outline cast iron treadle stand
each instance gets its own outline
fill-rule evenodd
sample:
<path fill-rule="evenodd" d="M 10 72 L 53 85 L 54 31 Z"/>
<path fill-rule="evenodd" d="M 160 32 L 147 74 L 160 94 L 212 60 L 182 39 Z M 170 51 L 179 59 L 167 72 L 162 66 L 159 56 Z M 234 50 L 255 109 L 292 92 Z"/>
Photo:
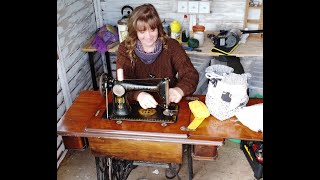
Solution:
<path fill-rule="evenodd" d="M 126 180 L 131 172 L 137 165 L 133 165 L 133 161 L 123 160 L 119 160 L 111 158 L 101 157 L 95 157 L 96 163 L 97 176 L 97 180 Z M 178 174 L 177 170 L 174 168 L 169 164 L 169 169 L 175 174 L 178 179 L 178 180 L 182 180 Z M 111 169 L 110 167 L 109 169 L 110 165 L 111 163 Z"/>
<path fill-rule="evenodd" d="M 192 145 L 188 144 L 186 145 L 187 147 L 187 153 L 188 169 L 188 180 L 192 180 L 193 178 L 193 162 L 191 154 L 191 149 Z"/>
<path fill-rule="evenodd" d="M 96 162 L 97 178 L 99 180 L 126 180 L 130 173 L 133 168 L 133 161 L 123 160 L 119 160 L 111 158 L 103 157 L 95 157 Z M 111 169 L 110 167 L 111 165 Z"/>
<path fill-rule="evenodd" d="M 135 161 L 123 160 L 118 160 L 113 158 L 101 157 L 95 157 L 97 174 L 97 180 L 126 180 L 131 172 L 136 166 L 132 164 Z M 188 172 L 188 180 L 192 180 L 193 176 L 193 164 L 191 154 L 191 145 L 186 145 L 187 149 Z M 180 177 L 177 172 L 170 164 L 169 167 L 174 173 L 177 177 L 180 180 Z M 111 164 L 111 168 L 109 168 L 110 166 Z"/>

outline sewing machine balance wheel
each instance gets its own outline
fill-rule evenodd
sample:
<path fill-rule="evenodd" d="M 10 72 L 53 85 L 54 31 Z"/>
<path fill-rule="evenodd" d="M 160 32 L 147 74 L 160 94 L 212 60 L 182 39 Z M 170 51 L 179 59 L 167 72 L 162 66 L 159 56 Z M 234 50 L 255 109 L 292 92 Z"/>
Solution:
<path fill-rule="evenodd" d="M 108 74 L 106 73 L 104 73 L 100 76 L 99 81 L 99 88 L 100 94 L 104 97 L 106 97 L 106 89 L 107 91 L 110 87 L 111 89 L 110 85 L 114 79 L 112 77 L 108 76 Z"/>
<path fill-rule="evenodd" d="M 99 81 L 99 90 L 101 95 L 105 97 L 106 89 L 104 83 L 105 85 L 105 80 L 107 77 L 105 76 L 108 76 L 104 73 L 100 76 Z"/>

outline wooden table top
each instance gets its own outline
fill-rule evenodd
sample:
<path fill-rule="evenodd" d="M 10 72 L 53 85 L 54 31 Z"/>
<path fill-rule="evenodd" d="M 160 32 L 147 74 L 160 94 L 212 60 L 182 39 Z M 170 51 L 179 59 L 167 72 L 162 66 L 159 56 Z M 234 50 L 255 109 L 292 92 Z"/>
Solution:
<path fill-rule="evenodd" d="M 89 137 L 105 137 L 123 139 L 148 140 L 152 141 L 173 142 L 188 144 L 221 145 L 221 139 L 226 138 L 233 138 L 237 139 L 262 141 L 263 137 L 261 132 L 256 132 L 251 130 L 240 122 L 232 122 L 237 117 L 233 117 L 223 121 L 218 120 L 214 117 L 210 116 L 204 120 L 200 126 L 194 131 L 184 131 L 180 129 L 183 126 L 187 127 L 190 123 L 193 117 L 188 105 L 188 101 L 184 98 L 179 102 L 179 109 L 178 120 L 176 123 L 168 124 L 164 128 L 160 123 L 154 122 L 144 122 L 122 121 L 122 124 L 117 124 L 116 121 L 102 119 L 102 115 L 105 109 L 105 99 L 101 96 L 99 91 L 86 90 L 81 92 L 71 106 L 62 117 L 57 126 L 57 134 L 64 136 Z M 247 105 L 249 105 L 263 102 L 263 99 L 251 98 Z M 193 95 L 200 98 L 200 100 L 204 101 L 206 95 Z M 112 99 L 110 95 L 108 99 Z"/>
<path fill-rule="evenodd" d="M 263 138 L 263 133 L 261 132 L 257 132 L 253 131 L 246 126 L 245 126 L 239 121 L 233 122 L 235 121 L 232 121 L 238 119 L 234 116 L 230 118 L 223 121 L 221 121 L 214 117 L 214 116 L 211 115 L 203 121 L 198 127 L 195 131 L 191 131 L 189 135 L 191 140 L 192 139 L 204 139 L 213 137 L 228 138 L 238 139 L 245 140 L 252 140 L 261 141 Z M 248 101 L 247 106 L 253 105 L 254 104 L 263 103 L 263 99 L 257 98 L 250 98 L 249 103 Z M 202 102 L 205 102 L 205 95 L 197 95 Z M 195 118 L 194 117 L 192 113 L 190 119 L 191 119 Z"/>
<path fill-rule="evenodd" d="M 252 36 L 253 37 L 249 36 L 244 44 L 241 43 L 230 55 L 231 56 L 243 57 L 248 56 L 263 56 L 263 38 L 256 37 Z M 186 53 L 192 55 L 190 54 L 205 56 L 215 56 L 224 55 L 224 54 L 216 52 L 211 52 L 212 47 L 213 49 L 213 44 L 210 39 L 205 36 L 204 41 L 204 45 L 196 49 L 202 49 L 202 52 L 192 51 L 186 51 Z M 87 52 L 97 52 L 96 48 L 91 45 L 92 39 L 93 41 L 94 36 L 88 40 L 82 48 L 82 51 Z M 117 51 L 119 44 L 117 44 L 108 50 L 109 53 L 117 53 Z M 186 45 L 186 42 L 181 44 Z M 206 34 L 208 33 L 210 32 L 206 32 Z"/>

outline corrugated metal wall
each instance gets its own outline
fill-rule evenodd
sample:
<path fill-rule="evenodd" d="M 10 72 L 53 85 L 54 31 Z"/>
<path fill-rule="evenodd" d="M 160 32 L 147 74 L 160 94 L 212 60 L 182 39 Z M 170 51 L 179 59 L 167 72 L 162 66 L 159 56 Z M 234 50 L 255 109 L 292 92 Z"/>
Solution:
<path fill-rule="evenodd" d="M 57 122 L 58 122 L 66 110 L 78 95 L 80 91 L 92 88 L 92 84 L 89 63 L 88 58 L 88 54 L 81 51 L 82 45 L 93 35 L 97 28 L 95 17 L 95 11 L 94 9 L 93 0 L 71 0 L 67 1 L 63 0 L 57 0 L 57 43 L 58 45 L 57 50 L 59 57 L 57 61 Z M 65 154 L 64 146 L 61 137 L 57 135 L 57 167 L 58 167 Z M 101 61 L 99 55 L 94 57 L 97 71 L 97 74 L 103 70 Z"/>

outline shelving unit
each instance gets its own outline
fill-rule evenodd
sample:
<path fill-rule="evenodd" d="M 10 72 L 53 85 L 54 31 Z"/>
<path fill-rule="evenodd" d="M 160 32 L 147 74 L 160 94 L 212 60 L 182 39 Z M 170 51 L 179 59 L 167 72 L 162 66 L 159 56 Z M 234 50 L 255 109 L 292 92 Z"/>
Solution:
<path fill-rule="evenodd" d="M 244 19 L 244 25 L 243 29 L 248 28 L 248 30 L 263 30 L 263 0 L 246 0 L 246 7 Z M 255 33 L 261 37 L 263 33 Z"/>

